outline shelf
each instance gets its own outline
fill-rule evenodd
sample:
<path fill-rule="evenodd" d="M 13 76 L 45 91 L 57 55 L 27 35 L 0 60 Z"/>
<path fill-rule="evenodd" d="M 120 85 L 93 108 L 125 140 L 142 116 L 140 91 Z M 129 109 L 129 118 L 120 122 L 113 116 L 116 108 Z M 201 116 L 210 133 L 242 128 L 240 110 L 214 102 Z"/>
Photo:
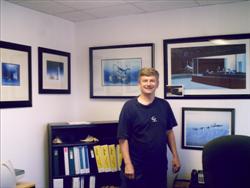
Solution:
<path fill-rule="evenodd" d="M 84 182 L 89 183 L 90 177 L 95 176 L 95 182 L 97 188 L 103 185 L 110 185 L 119 186 L 120 180 L 119 175 L 119 171 L 113 172 L 99 172 L 96 158 L 94 148 L 101 146 L 105 148 L 104 145 L 107 145 L 106 148 L 110 147 L 111 144 L 113 148 L 119 144 L 116 138 L 117 126 L 117 122 L 92 122 L 86 125 L 82 124 L 54 123 L 48 124 L 48 146 L 49 154 L 48 158 L 49 164 L 49 188 L 53 188 L 53 182 L 62 185 L 59 187 L 68 188 L 72 188 L 73 180 L 82 181 L 78 179 L 84 178 Z M 80 139 L 85 139 L 89 135 L 90 135 L 98 139 L 98 142 L 81 142 Z M 56 144 L 52 143 L 55 138 L 59 138 L 63 143 Z M 82 169 L 82 163 L 89 164 L 89 168 Z M 86 161 L 88 158 L 88 162 Z"/>

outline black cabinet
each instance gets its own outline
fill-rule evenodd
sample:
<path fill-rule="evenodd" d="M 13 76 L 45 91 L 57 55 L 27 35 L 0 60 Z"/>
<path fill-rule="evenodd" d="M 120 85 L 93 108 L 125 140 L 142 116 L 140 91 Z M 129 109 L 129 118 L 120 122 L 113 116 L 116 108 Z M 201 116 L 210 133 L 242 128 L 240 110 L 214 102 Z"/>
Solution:
<path fill-rule="evenodd" d="M 120 182 L 119 173 L 119 166 L 121 158 L 119 160 L 119 146 L 116 138 L 117 126 L 117 122 L 113 122 L 99 122 L 65 123 L 48 123 L 48 157 L 49 171 L 49 188 L 61 187 L 64 188 L 99 188 L 103 186 L 119 186 Z M 111 145 L 115 146 L 116 158 L 116 169 L 103 170 L 106 172 L 100 172 L 95 151 L 95 146 L 111 146 Z M 90 140 L 86 142 L 86 138 L 90 138 Z M 91 139 L 95 137 L 98 141 Z M 101 153 L 99 157 L 103 157 Z"/>

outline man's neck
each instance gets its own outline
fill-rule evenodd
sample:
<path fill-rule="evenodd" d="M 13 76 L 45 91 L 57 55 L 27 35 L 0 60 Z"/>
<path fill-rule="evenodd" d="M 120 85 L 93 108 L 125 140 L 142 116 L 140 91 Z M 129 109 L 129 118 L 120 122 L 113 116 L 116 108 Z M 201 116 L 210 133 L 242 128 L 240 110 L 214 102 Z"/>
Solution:
<path fill-rule="evenodd" d="M 152 103 L 154 101 L 155 97 L 155 95 L 151 95 L 153 94 L 149 95 L 142 94 L 138 97 L 137 101 L 138 99 L 138 102 L 144 105 L 148 105 Z"/>

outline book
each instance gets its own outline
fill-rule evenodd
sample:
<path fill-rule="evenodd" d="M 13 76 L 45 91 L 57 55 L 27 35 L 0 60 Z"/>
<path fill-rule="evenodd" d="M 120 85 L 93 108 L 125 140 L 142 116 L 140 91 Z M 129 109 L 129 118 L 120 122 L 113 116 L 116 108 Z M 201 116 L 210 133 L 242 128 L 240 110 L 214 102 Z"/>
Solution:
<path fill-rule="evenodd" d="M 63 149 L 64 153 L 64 163 L 65 171 L 65 175 L 69 175 L 69 154 L 68 147 L 64 147 Z"/>
<path fill-rule="evenodd" d="M 110 172 L 111 170 L 110 159 L 108 145 L 106 144 L 101 146 L 102 152 L 101 150 L 102 154 L 101 156 L 103 165 L 104 172 Z"/>
<path fill-rule="evenodd" d="M 117 159 L 116 152 L 115 144 L 110 144 L 112 145 L 108 145 L 110 160 L 110 167 L 112 172 L 114 172 L 118 171 Z"/>
<path fill-rule="evenodd" d="M 74 175 L 75 173 L 75 169 L 74 156 L 73 147 L 69 147 L 69 173 L 70 175 Z"/>
<path fill-rule="evenodd" d="M 74 159 L 75 173 L 76 174 L 80 174 L 80 152 L 79 147 L 75 146 L 73 147 Z"/>
<path fill-rule="evenodd" d="M 122 156 L 120 146 L 119 144 L 116 145 L 116 149 L 117 163 L 117 168 L 119 172 L 121 170 Z"/>
<path fill-rule="evenodd" d="M 54 178 L 53 181 L 53 188 L 63 188 L 64 186 L 64 182 L 63 178 Z"/>
<path fill-rule="evenodd" d="M 104 172 L 102 161 L 101 157 L 102 153 L 101 150 L 101 146 L 100 145 L 96 145 L 92 148 L 94 149 L 95 158 L 97 166 L 97 169 L 99 173 Z"/>

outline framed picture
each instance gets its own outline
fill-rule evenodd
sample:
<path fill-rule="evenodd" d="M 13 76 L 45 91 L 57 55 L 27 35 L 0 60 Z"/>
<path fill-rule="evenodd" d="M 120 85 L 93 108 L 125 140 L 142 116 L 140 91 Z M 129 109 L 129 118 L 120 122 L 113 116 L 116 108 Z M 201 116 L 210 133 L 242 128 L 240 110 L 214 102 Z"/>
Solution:
<path fill-rule="evenodd" d="M 4 108 L 27 107 L 32 107 L 32 86 L 31 63 L 31 46 L 29 46 L 13 43 L 2 41 L 0 41 L 0 58 L 1 56 L 0 63 L 1 63 L 0 68 L 1 81 L 0 82 L 1 86 L 0 91 L 1 92 L 0 99 L 0 108 Z"/>
<path fill-rule="evenodd" d="M 182 108 L 182 148 L 191 149 L 203 149 L 204 145 L 213 139 L 221 136 L 230 135 L 234 135 L 235 114 L 235 110 L 231 108 Z"/>
<path fill-rule="evenodd" d="M 177 96 L 182 97 L 183 95 L 183 86 L 181 85 L 169 85 L 171 86 L 167 86 L 167 96 L 174 96 L 179 97 Z"/>
<path fill-rule="evenodd" d="M 151 43 L 146 43 L 144 44 L 139 44 L 121 45 L 111 46 L 91 47 L 89 48 L 90 70 L 90 98 L 126 98 L 133 97 L 139 95 L 139 90 L 137 84 L 138 80 L 138 76 L 139 70 L 143 67 L 154 67 L 154 45 Z"/>
<path fill-rule="evenodd" d="M 38 50 L 38 60 L 39 66 L 38 64 L 39 71 L 38 69 L 39 75 L 39 93 L 42 94 L 70 94 L 71 92 L 71 74 L 70 67 L 71 57 L 70 53 L 47 48 L 39 47 Z"/>
<path fill-rule="evenodd" d="M 235 34 L 233 35 L 225 35 L 211 36 L 187 38 L 168 39 L 164 40 L 164 70 L 165 98 L 172 99 L 250 99 L 250 63 L 249 59 L 250 49 L 250 34 Z M 167 91 L 167 87 L 174 85 L 173 86 L 183 85 L 183 95 L 182 97 L 170 95 Z"/>

